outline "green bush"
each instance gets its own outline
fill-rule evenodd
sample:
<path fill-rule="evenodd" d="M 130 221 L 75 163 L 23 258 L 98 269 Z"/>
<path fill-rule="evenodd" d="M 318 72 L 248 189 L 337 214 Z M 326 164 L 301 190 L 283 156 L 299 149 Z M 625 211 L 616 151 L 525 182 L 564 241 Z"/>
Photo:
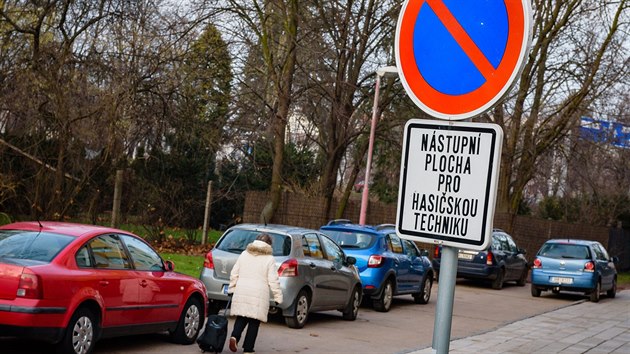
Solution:
<path fill-rule="evenodd" d="M 8 214 L 1 212 L 0 213 L 0 225 L 4 225 L 9 224 L 12 222 L 10 217 Z"/>

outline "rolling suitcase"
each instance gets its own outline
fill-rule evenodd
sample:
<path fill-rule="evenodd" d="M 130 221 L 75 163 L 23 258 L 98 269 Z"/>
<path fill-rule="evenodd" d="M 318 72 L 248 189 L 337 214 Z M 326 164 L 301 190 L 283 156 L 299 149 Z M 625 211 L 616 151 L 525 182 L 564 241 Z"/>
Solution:
<path fill-rule="evenodd" d="M 218 353 L 222 352 L 225 343 L 227 338 L 228 325 L 227 310 L 231 301 L 231 297 L 230 297 L 223 315 L 219 314 L 208 316 L 206 326 L 204 331 L 197 339 L 197 343 L 202 351 L 203 352 L 213 352 Z"/>

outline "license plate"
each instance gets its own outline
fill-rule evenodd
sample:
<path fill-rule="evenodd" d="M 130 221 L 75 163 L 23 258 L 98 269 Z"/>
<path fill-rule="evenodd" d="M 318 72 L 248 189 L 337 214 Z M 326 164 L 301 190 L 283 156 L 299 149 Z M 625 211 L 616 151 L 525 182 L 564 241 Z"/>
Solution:
<path fill-rule="evenodd" d="M 473 255 L 472 254 L 462 253 L 458 253 L 458 258 L 461 259 L 467 260 L 471 260 L 473 259 Z"/>
<path fill-rule="evenodd" d="M 224 284 L 222 290 L 223 294 L 227 295 L 228 293 L 228 284 Z"/>
<path fill-rule="evenodd" d="M 563 284 L 572 284 L 573 282 L 573 278 L 563 277 L 551 277 L 550 280 L 550 282 L 554 283 Z"/>

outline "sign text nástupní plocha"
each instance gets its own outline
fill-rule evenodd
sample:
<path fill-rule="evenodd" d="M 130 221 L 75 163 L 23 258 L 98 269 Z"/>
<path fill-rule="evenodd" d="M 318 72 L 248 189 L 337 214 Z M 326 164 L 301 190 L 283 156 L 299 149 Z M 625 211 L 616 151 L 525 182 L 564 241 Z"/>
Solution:
<path fill-rule="evenodd" d="M 412 195 L 412 207 L 415 217 L 414 228 L 423 232 L 447 234 L 452 236 L 465 237 L 468 232 L 469 219 L 477 216 L 479 204 L 478 198 L 464 198 L 446 194 L 457 194 L 461 187 L 461 179 L 463 175 L 471 175 L 471 156 L 480 155 L 481 136 L 444 135 L 433 132 L 433 134 L 426 133 L 422 134 L 420 144 L 420 152 L 425 153 L 424 170 L 429 173 L 438 173 L 438 179 L 437 193 L 420 194 L 415 191 Z"/>

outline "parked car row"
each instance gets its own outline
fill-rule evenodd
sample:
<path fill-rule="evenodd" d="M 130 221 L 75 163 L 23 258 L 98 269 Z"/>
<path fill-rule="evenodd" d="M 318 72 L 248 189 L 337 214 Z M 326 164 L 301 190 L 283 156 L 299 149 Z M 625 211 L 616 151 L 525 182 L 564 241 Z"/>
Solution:
<path fill-rule="evenodd" d="M 518 247 L 510 235 L 499 229 L 493 229 L 491 244 L 487 250 L 479 251 L 459 250 L 458 257 L 457 276 L 464 278 L 489 281 L 493 289 L 501 289 L 506 281 L 515 281 L 518 286 L 525 286 L 531 267 L 531 296 L 539 297 L 541 292 L 551 290 L 555 295 L 561 291 L 582 292 L 593 302 L 599 301 L 600 296 L 604 291 L 610 299 L 615 297 L 617 286 L 617 273 L 615 265 L 618 261 L 618 257 L 611 257 L 603 245 L 598 242 L 578 239 L 552 239 L 545 242 L 538 251 L 535 258 L 530 264 L 525 257 L 526 251 Z M 440 269 L 441 253 L 441 246 L 436 246 L 434 251 L 433 266 L 437 275 Z"/>
<path fill-rule="evenodd" d="M 173 343 L 192 344 L 201 330 L 208 312 L 215 312 L 226 305 L 230 273 L 239 255 L 263 232 L 270 236 L 284 300 L 281 304 L 270 303 L 270 313 L 282 316 L 290 328 L 304 328 L 310 312 L 338 310 L 343 320 L 356 320 L 361 303 L 373 306 L 376 311 L 386 312 L 391 309 L 393 296 L 411 295 L 417 304 L 427 304 L 430 299 L 433 280 L 438 278 L 441 260 L 441 247 L 435 247 L 433 260 L 413 242 L 399 237 L 393 224 L 361 225 L 340 219 L 331 221 L 317 230 L 285 225 L 239 224 L 228 229 L 206 255 L 199 279 L 176 273 L 172 261 L 166 261 L 143 239 L 126 231 L 98 226 L 53 222 L 23 222 L 0 226 L 0 334 L 51 341 L 60 353 L 90 353 L 99 338 L 141 333 L 166 332 Z M 520 286 L 525 286 L 531 266 L 531 295 L 538 298 L 544 290 L 583 292 L 595 303 L 603 293 L 615 298 L 617 286 L 616 257 L 611 257 L 599 242 L 573 239 L 550 239 L 540 248 L 531 264 L 509 234 L 495 228 L 489 249 L 480 252 L 459 250 L 457 277 L 489 281 L 493 289 L 501 289 L 505 282 L 513 281 Z"/>
<path fill-rule="evenodd" d="M 206 257 L 200 277 L 206 286 L 208 300 L 215 311 L 223 307 L 228 300 L 227 290 L 231 270 L 238 257 L 259 234 L 265 233 L 271 236 L 284 302 L 280 304 L 270 303 L 270 312 L 282 315 L 290 328 L 303 328 L 310 312 L 331 310 L 340 310 L 343 319 L 352 321 L 357 318 L 359 306 L 364 298 L 371 302 L 377 311 L 389 312 L 393 296 L 411 294 L 418 304 L 426 304 L 430 298 L 433 273 L 430 261 L 413 242 L 400 239 L 396 234 L 394 225 L 365 226 L 353 224 L 347 220 L 335 220 L 317 230 L 282 225 L 240 224 L 227 230 Z"/>

